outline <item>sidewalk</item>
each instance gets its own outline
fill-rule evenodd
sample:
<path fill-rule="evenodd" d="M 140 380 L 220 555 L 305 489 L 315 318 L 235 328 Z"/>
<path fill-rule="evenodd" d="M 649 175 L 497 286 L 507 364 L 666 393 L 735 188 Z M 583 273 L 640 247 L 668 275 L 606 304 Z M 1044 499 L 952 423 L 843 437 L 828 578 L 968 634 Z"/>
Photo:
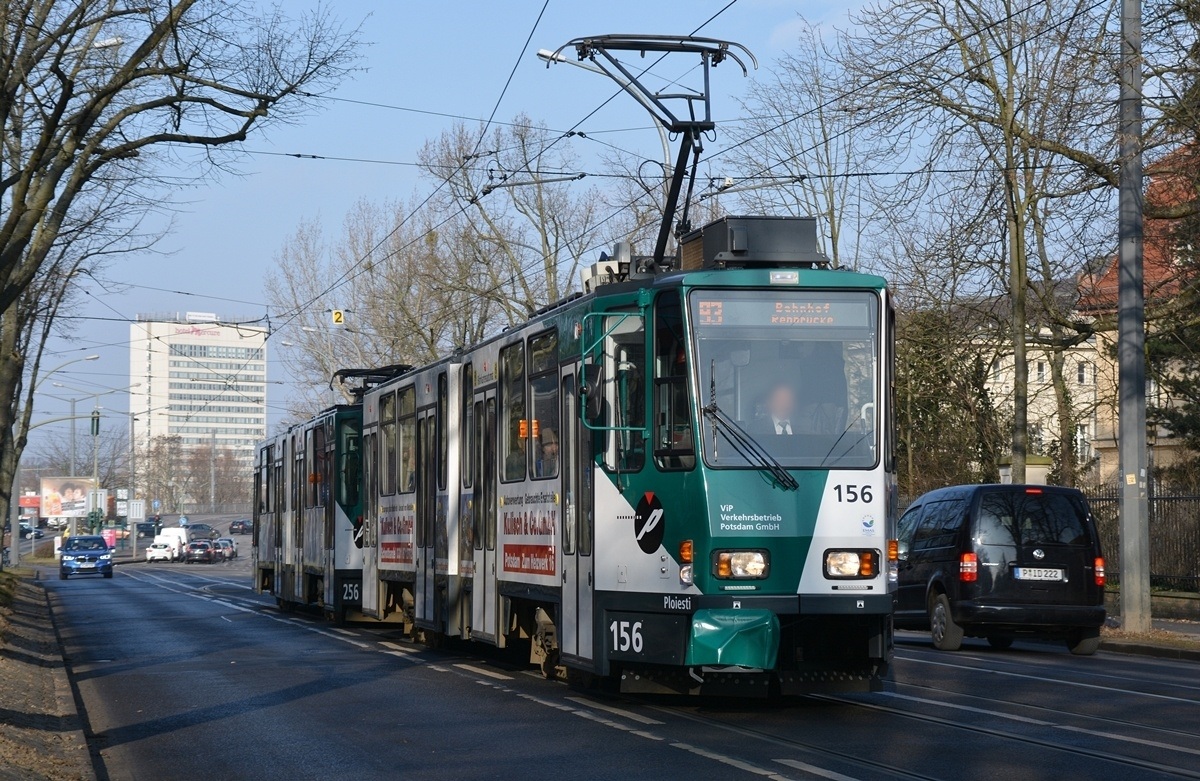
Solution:
<path fill-rule="evenodd" d="M 1142 635 L 1131 635 L 1106 627 L 1102 632 L 1101 649 L 1112 652 L 1132 654 L 1186 661 L 1200 661 L 1200 622 L 1166 619 L 1152 619 L 1152 632 Z"/>
<path fill-rule="evenodd" d="M 95 777 L 81 722 L 65 668 L 60 645 L 52 623 L 46 592 L 36 582 L 7 573 L 0 575 L 0 685 L 0 780 L 94 781 Z M 12 600 L 7 608 L 1 603 Z"/>

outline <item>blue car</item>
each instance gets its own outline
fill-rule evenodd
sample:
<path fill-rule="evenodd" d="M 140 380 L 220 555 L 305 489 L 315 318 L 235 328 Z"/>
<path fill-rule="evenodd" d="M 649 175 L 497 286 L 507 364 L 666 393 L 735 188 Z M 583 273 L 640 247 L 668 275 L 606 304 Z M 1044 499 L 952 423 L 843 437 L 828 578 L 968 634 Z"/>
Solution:
<path fill-rule="evenodd" d="M 88 574 L 99 574 L 106 578 L 113 578 L 113 569 L 112 550 L 101 536 L 83 535 L 68 538 L 61 549 L 60 579 L 65 580 L 71 575 Z"/>

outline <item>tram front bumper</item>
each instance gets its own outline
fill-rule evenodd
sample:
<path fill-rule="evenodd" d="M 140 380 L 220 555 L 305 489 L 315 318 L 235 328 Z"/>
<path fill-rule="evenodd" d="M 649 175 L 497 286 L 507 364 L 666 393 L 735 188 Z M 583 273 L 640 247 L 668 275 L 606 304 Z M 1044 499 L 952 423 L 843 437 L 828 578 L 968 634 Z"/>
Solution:
<path fill-rule="evenodd" d="M 689 666 L 737 666 L 767 670 L 773 669 L 776 665 L 780 639 L 780 622 L 774 611 L 760 609 L 700 609 L 693 614 L 685 664 Z"/>

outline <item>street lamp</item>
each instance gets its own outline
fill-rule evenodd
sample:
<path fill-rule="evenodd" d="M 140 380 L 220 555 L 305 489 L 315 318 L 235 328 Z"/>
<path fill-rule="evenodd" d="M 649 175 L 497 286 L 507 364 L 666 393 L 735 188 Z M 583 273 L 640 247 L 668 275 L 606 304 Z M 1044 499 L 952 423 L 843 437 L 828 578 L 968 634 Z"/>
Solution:
<path fill-rule="evenodd" d="M 58 382 L 54 382 L 53 386 L 84 394 L 83 398 L 93 398 L 93 409 L 90 415 L 91 423 L 91 432 L 93 443 L 93 471 L 92 478 L 93 484 L 92 503 L 95 504 L 99 489 L 98 458 L 98 443 L 100 415 L 99 397 L 116 393 L 126 393 L 135 388 L 140 387 L 141 383 L 134 383 L 123 388 L 108 388 L 95 392 Z M 77 398 L 71 398 L 72 435 L 71 440 L 71 458 L 72 462 L 70 466 L 71 476 L 74 476 L 76 456 L 74 420 L 78 418 L 75 414 Z M 74 534 L 76 530 L 75 522 L 72 518 L 70 534 Z M 98 508 L 93 507 L 93 511 Z"/>
<path fill-rule="evenodd" d="M 11 529 L 17 543 L 14 550 L 13 561 L 15 566 L 19 565 L 20 549 L 19 523 L 20 513 L 19 503 L 20 483 L 19 479 L 20 471 L 19 458 L 14 464 L 9 504 L 9 513 Z M 94 354 L 65 361 L 45 372 L 34 383 L 32 391 L 36 393 L 38 387 L 51 376 L 70 365 L 80 362 L 99 360 L 100 355 Z M 34 428 L 61 420 L 55 419 L 44 421 L 24 427 L 21 418 L 17 418 L 15 435 L 13 442 L 14 446 Z"/>

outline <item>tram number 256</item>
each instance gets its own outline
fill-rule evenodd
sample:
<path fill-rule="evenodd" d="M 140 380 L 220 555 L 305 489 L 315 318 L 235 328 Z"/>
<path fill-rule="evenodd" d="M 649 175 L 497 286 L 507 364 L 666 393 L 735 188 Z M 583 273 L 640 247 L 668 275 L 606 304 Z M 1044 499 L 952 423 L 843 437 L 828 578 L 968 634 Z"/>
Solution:
<path fill-rule="evenodd" d="M 361 601 L 361 596 L 360 583 L 356 582 L 346 582 L 342 584 L 342 602 L 357 603 Z"/>
<path fill-rule="evenodd" d="M 612 620 L 609 628 L 612 635 L 612 647 L 613 651 L 625 652 L 642 653 L 644 646 L 641 621 L 634 621 Z"/>

